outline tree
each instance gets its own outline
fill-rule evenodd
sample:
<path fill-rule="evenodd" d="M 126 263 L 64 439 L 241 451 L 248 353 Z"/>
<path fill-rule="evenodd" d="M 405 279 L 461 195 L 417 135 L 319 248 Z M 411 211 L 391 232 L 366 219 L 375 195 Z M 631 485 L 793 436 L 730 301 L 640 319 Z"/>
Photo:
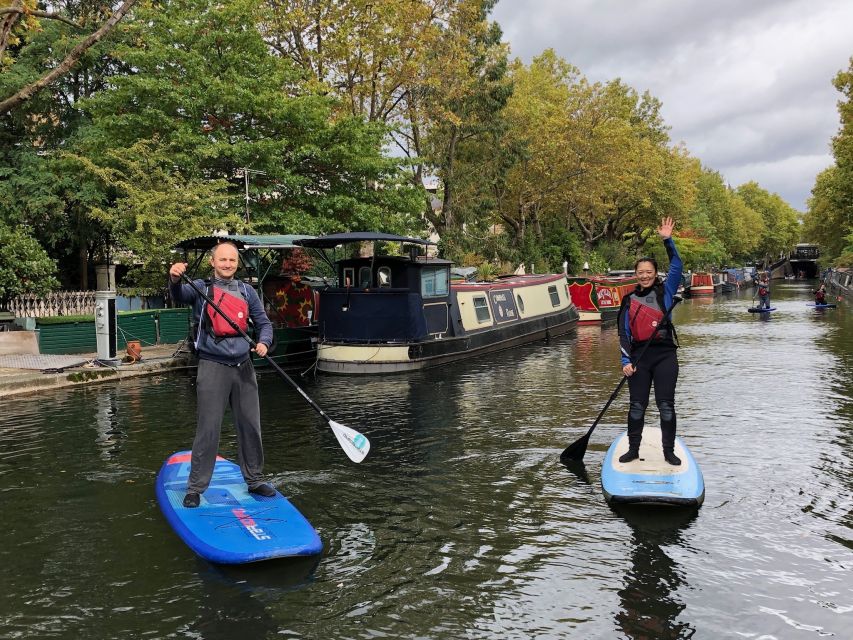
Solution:
<path fill-rule="evenodd" d="M 818 175 L 808 203 L 808 210 L 804 218 L 804 238 L 820 244 L 822 255 L 839 266 L 853 266 L 853 57 L 848 68 L 838 73 L 833 82 L 836 88 L 844 97 L 838 104 L 841 127 L 831 143 L 836 163 Z"/>
<path fill-rule="evenodd" d="M 0 309 L 5 309 L 11 299 L 21 294 L 28 293 L 44 294 L 58 287 L 59 283 L 55 277 L 56 265 L 32 236 L 30 230 L 23 228 L 11 229 L 0 221 Z"/>
<path fill-rule="evenodd" d="M 763 221 L 764 225 L 759 236 L 757 251 L 759 259 L 765 263 L 773 263 L 783 254 L 788 253 L 798 241 L 800 234 L 799 214 L 778 195 L 764 190 L 756 182 L 752 181 L 739 186 L 736 190 L 737 195 L 741 198 L 748 207 L 759 213 Z"/>
<path fill-rule="evenodd" d="M 89 49 L 110 33 L 135 4 L 138 0 L 126 0 L 94 31 L 80 40 L 56 66 L 47 70 L 37 79 L 28 81 L 12 95 L 0 101 L 0 115 L 5 114 L 27 101 L 40 91 L 70 71 Z M 4 22 L 0 24 L 0 58 L 6 49 L 13 32 L 16 19 L 22 15 L 26 15 L 55 20 L 77 27 L 82 26 L 56 13 L 33 10 L 23 6 L 23 0 L 14 0 L 12 6 L 0 9 L 0 17 L 5 15 Z"/>
<path fill-rule="evenodd" d="M 842 178 L 842 171 L 834 164 L 818 174 L 808 202 L 808 211 L 804 217 L 803 236 L 806 240 L 820 245 L 822 258 L 833 263 L 846 252 L 851 241 L 848 237 L 853 231 L 853 226 L 845 214 L 845 209 L 843 205 L 844 193 L 847 186 Z"/>
<path fill-rule="evenodd" d="M 429 195 L 423 199 L 422 214 L 440 232 L 460 226 L 472 201 L 464 199 L 471 192 L 472 175 L 458 162 L 466 147 L 484 139 L 500 128 L 499 112 L 512 88 L 505 77 L 507 52 L 498 27 L 486 19 L 496 0 L 351 0 L 343 3 L 332 0 L 292 0 L 272 3 L 264 21 L 265 33 L 278 52 L 294 61 L 319 87 L 340 98 L 339 105 L 353 115 L 389 126 L 392 147 L 407 158 L 413 185 L 420 188 L 426 175 L 440 178 L 442 207 L 434 211 Z"/>
<path fill-rule="evenodd" d="M 112 261 L 130 260 L 129 280 L 140 286 L 158 286 L 163 282 L 162 265 L 170 263 L 170 250 L 177 238 L 207 234 L 211 229 L 233 227 L 239 223 L 239 217 L 227 209 L 226 181 L 222 180 L 201 180 L 186 177 L 173 166 L 171 157 L 155 141 L 141 140 L 126 149 L 115 149 L 108 152 L 109 162 L 101 166 L 82 156 L 67 153 L 69 169 L 77 163 L 80 173 L 99 181 L 103 191 L 111 195 L 107 203 L 90 208 L 89 215 L 107 230 L 109 243 L 100 259 Z M 115 248 L 123 249 L 117 257 L 114 253 Z"/>
<path fill-rule="evenodd" d="M 120 180 L 104 207 L 98 207 L 95 216 L 115 229 L 132 230 L 141 218 L 149 218 L 164 192 L 152 179 L 132 184 L 131 176 L 144 176 L 148 152 L 155 150 L 154 171 L 166 183 L 200 195 L 193 207 L 188 199 L 177 207 L 184 223 L 173 229 L 173 238 L 195 229 L 215 230 L 230 213 L 245 211 L 243 168 L 252 169 L 248 214 L 242 221 L 232 214 L 226 227 L 243 232 L 314 233 L 364 228 L 407 233 L 416 225 L 422 192 L 404 184 L 397 160 L 382 157 L 381 148 L 385 130 L 382 125 L 339 113 L 335 99 L 309 91 L 292 62 L 272 53 L 257 27 L 257 4 L 249 0 L 236 0 L 223 4 L 207 0 L 188 1 L 138 9 L 139 20 L 125 26 L 124 38 L 114 51 L 115 58 L 133 72 L 113 77 L 111 86 L 81 103 L 91 121 L 73 140 L 73 152 L 80 164 L 106 189 L 114 177 Z M 220 194 L 227 196 L 218 207 L 212 203 Z M 127 240 L 128 234 L 117 234 L 113 240 Z M 151 238 L 152 255 L 159 239 Z"/>
<path fill-rule="evenodd" d="M 566 229 L 574 230 L 583 239 L 587 252 L 601 242 L 626 243 L 626 252 L 638 252 L 662 216 L 682 217 L 693 199 L 695 173 L 683 149 L 668 147 L 668 136 L 660 114 L 660 103 L 648 94 L 641 95 L 618 80 L 607 83 L 589 83 L 579 70 L 547 50 L 527 67 L 516 61 L 511 71 L 515 90 L 505 109 L 508 131 L 502 149 L 508 150 L 507 156 L 517 158 L 495 198 L 502 223 L 519 242 L 530 232 L 541 243 L 545 221 L 553 220 Z"/>
<path fill-rule="evenodd" d="M 689 229 L 707 241 L 708 250 L 705 255 L 697 258 L 696 266 L 719 265 L 734 259 L 744 260 L 750 257 L 758 245 L 765 226 L 759 214 L 748 206 L 734 191 L 727 187 L 719 173 L 711 169 L 702 167 L 696 181 L 697 193 L 695 202 L 688 217 Z"/>

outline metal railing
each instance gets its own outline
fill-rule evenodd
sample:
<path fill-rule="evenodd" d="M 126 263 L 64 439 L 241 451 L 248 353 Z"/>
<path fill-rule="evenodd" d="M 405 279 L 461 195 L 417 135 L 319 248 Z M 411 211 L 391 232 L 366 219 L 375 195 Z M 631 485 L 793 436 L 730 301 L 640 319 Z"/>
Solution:
<path fill-rule="evenodd" d="M 31 317 L 35 318 L 61 316 L 86 315 L 94 314 L 95 307 L 95 291 L 58 291 L 41 295 L 37 294 L 22 294 L 12 299 L 9 304 L 9 310 L 17 317 Z"/>

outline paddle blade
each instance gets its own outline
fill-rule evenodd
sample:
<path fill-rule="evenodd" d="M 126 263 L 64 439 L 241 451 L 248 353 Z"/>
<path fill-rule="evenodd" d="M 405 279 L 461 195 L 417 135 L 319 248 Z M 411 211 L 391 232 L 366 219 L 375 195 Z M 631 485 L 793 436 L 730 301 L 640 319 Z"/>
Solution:
<path fill-rule="evenodd" d="M 366 456 L 370 449 L 370 442 L 364 435 L 347 426 L 329 419 L 329 425 L 345 453 L 353 462 L 360 463 Z"/>
<path fill-rule="evenodd" d="M 567 447 L 562 453 L 560 457 L 561 461 L 582 461 L 588 446 L 590 432 L 587 432 L 585 435 L 575 442 Z"/>

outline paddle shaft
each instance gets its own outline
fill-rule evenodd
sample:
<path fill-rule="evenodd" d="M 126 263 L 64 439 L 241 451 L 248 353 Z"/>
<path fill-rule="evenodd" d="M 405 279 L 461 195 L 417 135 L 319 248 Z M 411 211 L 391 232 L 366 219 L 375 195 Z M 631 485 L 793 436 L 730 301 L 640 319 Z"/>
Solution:
<path fill-rule="evenodd" d="M 585 453 L 589 439 L 598 423 L 617 396 L 622 387 L 628 379 L 628 375 L 624 375 L 616 387 L 605 405 L 585 435 L 566 448 L 561 455 L 561 459 L 582 460 Z M 671 324 L 670 316 L 674 308 L 681 300 L 679 296 L 674 296 L 672 304 L 666 312 L 661 322 L 650 339 L 644 344 L 638 356 L 630 363 L 635 366 L 639 363 L 648 348 L 660 330 Z"/>
<path fill-rule="evenodd" d="M 254 348 L 257 344 L 234 320 L 224 313 L 214 300 L 204 291 L 197 286 L 184 272 L 180 277 L 185 281 L 218 313 L 227 321 L 229 325 L 243 337 Z M 269 355 L 264 355 L 263 358 L 275 369 L 277 373 L 291 385 L 316 412 L 328 422 L 332 422 L 328 416 L 304 391 Z"/>

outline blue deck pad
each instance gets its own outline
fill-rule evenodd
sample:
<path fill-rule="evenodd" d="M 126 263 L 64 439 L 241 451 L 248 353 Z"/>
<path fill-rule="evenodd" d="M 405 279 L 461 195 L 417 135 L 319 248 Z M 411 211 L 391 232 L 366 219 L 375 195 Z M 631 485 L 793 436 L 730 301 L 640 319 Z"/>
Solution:
<path fill-rule="evenodd" d="M 210 485 L 202 495 L 200 506 L 196 508 L 185 508 L 182 503 L 185 494 L 190 467 L 191 451 L 182 451 L 174 454 L 165 461 L 156 479 L 156 497 L 164 516 L 181 539 L 198 555 L 212 562 L 227 564 L 239 564 L 292 556 L 309 556 L 321 553 L 323 546 L 318 534 L 305 517 L 280 492 L 270 498 L 249 493 L 238 466 L 230 461 L 218 456 Z"/>
<path fill-rule="evenodd" d="M 683 463 L 678 466 L 669 465 L 663 458 L 660 427 L 645 426 L 639 459 L 628 463 L 619 463 L 618 458 L 628 450 L 627 433 L 623 433 L 610 446 L 603 462 L 601 476 L 602 489 L 606 500 L 612 504 L 640 504 L 697 507 L 703 503 L 705 491 L 704 482 L 700 468 L 681 438 L 676 438 L 675 453 Z"/>
<path fill-rule="evenodd" d="M 824 304 L 808 303 L 807 306 L 817 308 L 815 309 L 835 308 L 838 306 L 835 304 Z"/>

